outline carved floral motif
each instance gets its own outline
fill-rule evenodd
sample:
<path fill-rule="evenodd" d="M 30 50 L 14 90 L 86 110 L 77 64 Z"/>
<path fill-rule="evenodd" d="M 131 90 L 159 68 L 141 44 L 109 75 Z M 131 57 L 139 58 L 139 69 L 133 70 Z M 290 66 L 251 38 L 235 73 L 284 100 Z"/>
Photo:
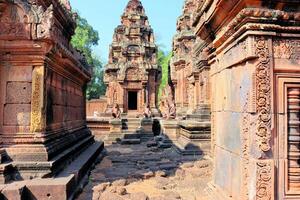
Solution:
<path fill-rule="evenodd" d="M 44 112 L 45 107 L 44 106 L 44 68 L 45 67 L 41 66 L 39 67 L 35 67 L 34 71 L 33 72 L 33 76 L 32 85 L 33 85 L 32 89 L 32 93 L 31 112 L 31 132 L 38 132 L 42 131 L 45 126 L 45 120 L 43 116 L 45 116 L 43 112 Z"/>
<path fill-rule="evenodd" d="M 256 67 L 255 77 L 256 79 L 256 103 L 258 115 L 257 130 L 256 134 L 257 136 L 257 142 L 260 150 L 267 153 L 271 148 L 270 144 L 271 134 L 271 86 L 270 63 L 270 58 L 268 44 L 266 38 L 262 37 L 257 37 L 255 40 L 256 54 L 258 57 L 258 63 Z"/>
<path fill-rule="evenodd" d="M 274 176 L 272 163 L 268 161 L 259 161 L 257 164 L 257 169 L 256 191 L 256 199 L 259 200 L 272 200 L 273 188 L 273 176 Z"/>
<path fill-rule="evenodd" d="M 274 47 L 274 58 L 290 59 L 295 60 L 299 60 L 300 58 L 300 40 L 284 39 L 274 39 L 273 43 Z"/>

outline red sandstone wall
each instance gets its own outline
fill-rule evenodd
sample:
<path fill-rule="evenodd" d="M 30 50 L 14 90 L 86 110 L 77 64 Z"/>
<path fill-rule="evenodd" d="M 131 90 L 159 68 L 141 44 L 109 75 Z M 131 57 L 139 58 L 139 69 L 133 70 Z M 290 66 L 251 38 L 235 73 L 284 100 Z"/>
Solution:
<path fill-rule="evenodd" d="M 61 75 L 48 68 L 46 84 L 47 90 L 47 125 L 51 130 L 55 129 L 59 129 L 67 126 L 69 128 L 75 128 L 83 126 L 85 123 L 85 112 L 84 114 L 85 106 L 85 99 L 81 85 L 80 85 L 74 81 L 70 80 L 70 78 L 65 75 Z"/>
<path fill-rule="evenodd" d="M 32 66 L 16 66 L 8 65 L 6 66 L 1 66 L 0 70 L 1 78 L 1 85 L 0 89 L 1 93 L 0 102 L 1 102 L 0 111 L 0 121 L 3 122 L 0 126 L 2 134 L 3 133 L 29 132 L 30 128 L 30 122 L 31 100 L 31 96 L 32 88 L 31 84 L 32 80 Z"/>
<path fill-rule="evenodd" d="M 87 102 L 86 107 L 87 116 L 94 116 L 94 112 L 103 113 L 104 113 L 107 107 L 107 99 L 104 97 L 99 98 L 101 99 L 95 99 Z"/>

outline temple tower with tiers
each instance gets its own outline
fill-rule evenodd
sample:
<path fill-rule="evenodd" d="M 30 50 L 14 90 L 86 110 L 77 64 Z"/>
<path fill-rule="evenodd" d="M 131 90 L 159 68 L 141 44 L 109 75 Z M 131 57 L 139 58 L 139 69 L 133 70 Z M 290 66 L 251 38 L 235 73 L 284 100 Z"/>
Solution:
<path fill-rule="evenodd" d="M 107 91 L 106 96 L 108 100 L 108 105 L 107 112 L 110 112 L 113 105 L 118 104 L 123 113 L 132 114 L 137 114 L 142 112 L 147 104 L 149 104 L 153 113 L 158 113 L 157 108 L 157 96 L 160 77 L 160 69 L 157 63 L 157 47 L 154 42 L 154 35 L 153 30 L 149 24 L 144 8 L 139 0 L 130 0 L 121 18 L 121 24 L 115 30 L 112 43 L 110 47 L 109 60 L 105 70 L 104 80 L 107 86 Z"/>

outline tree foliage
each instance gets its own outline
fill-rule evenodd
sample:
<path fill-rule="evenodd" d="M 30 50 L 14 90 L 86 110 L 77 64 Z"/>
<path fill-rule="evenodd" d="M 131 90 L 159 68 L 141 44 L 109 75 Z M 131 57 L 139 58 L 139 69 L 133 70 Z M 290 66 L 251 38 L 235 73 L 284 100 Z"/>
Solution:
<path fill-rule="evenodd" d="M 159 100 L 161 97 L 163 89 L 167 86 L 169 79 L 169 68 L 170 60 L 172 56 L 172 52 L 168 52 L 166 53 L 161 50 L 159 50 L 158 53 L 158 63 L 160 67 L 161 65 L 162 73 L 162 78 L 159 89 L 158 98 Z"/>
<path fill-rule="evenodd" d="M 99 35 L 97 31 L 93 29 L 93 28 L 87 21 L 87 20 L 79 16 L 78 15 L 77 23 L 77 27 L 71 41 L 72 46 L 82 52 L 85 56 L 88 64 L 93 67 L 93 74 L 91 82 L 88 84 L 86 93 L 87 95 L 87 99 L 96 99 L 105 94 L 105 89 L 106 91 L 105 85 L 103 81 L 103 66 L 99 58 L 93 52 L 93 47 L 97 45 L 99 40 Z"/>

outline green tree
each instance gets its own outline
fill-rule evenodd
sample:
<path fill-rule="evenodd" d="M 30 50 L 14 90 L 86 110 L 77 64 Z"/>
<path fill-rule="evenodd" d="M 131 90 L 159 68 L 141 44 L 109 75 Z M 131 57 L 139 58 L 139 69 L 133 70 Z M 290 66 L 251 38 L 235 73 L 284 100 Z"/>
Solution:
<path fill-rule="evenodd" d="M 105 85 L 103 81 L 103 66 L 99 58 L 93 52 L 93 47 L 97 45 L 99 40 L 99 35 L 97 31 L 93 29 L 93 28 L 87 21 L 87 20 L 79 16 L 78 15 L 77 22 L 77 27 L 71 41 L 72 46 L 82 52 L 85 56 L 88 64 L 93 67 L 93 74 L 91 82 L 88 85 L 86 95 L 87 93 L 87 99 L 95 99 L 100 97 L 100 96 L 105 94 L 105 89 L 106 91 Z"/>
<path fill-rule="evenodd" d="M 159 50 L 158 53 L 158 63 L 160 67 L 161 65 L 162 73 L 162 79 L 159 88 L 158 99 L 160 100 L 162 93 L 163 90 L 167 85 L 169 81 L 169 68 L 170 60 L 172 56 L 172 52 L 166 52 L 166 53 L 161 50 Z"/>

